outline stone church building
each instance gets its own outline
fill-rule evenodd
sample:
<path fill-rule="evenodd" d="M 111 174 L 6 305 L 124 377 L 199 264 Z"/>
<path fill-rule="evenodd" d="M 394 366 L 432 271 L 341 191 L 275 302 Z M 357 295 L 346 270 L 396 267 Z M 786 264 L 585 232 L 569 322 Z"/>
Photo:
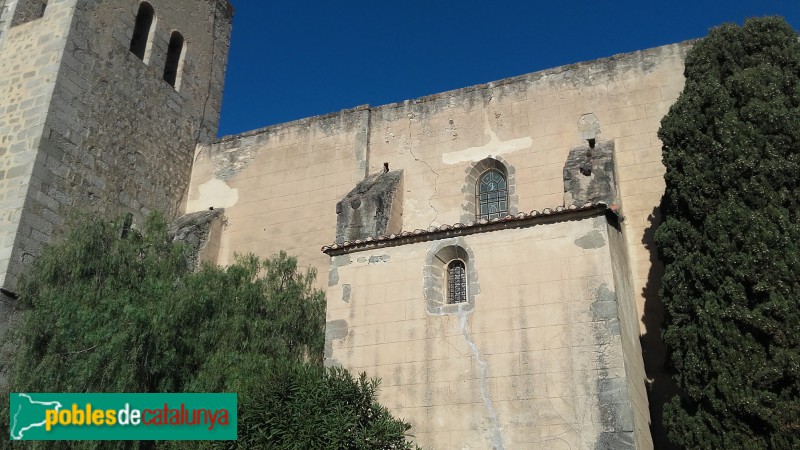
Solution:
<path fill-rule="evenodd" d="M 216 139 L 233 11 L 226 0 L 0 0 L 0 284 L 4 318 L 13 307 L 16 278 L 63 226 L 74 209 L 112 218 L 129 212 L 137 224 L 153 209 L 203 228 L 199 257 L 225 265 L 239 252 L 265 257 L 284 249 L 318 272 L 318 286 L 327 292 L 326 362 L 382 379 L 380 399 L 395 415 L 411 423 L 416 442 L 428 449 L 650 449 L 662 439 L 659 412 L 664 395 L 663 350 L 659 337 L 661 314 L 657 294 L 660 272 L 652 242 L 664 186 L 658 125 L 683 88 L 683 62 L 689 44 L 677 44 L 565 66 L 394 104 L 358 107 Z"/>

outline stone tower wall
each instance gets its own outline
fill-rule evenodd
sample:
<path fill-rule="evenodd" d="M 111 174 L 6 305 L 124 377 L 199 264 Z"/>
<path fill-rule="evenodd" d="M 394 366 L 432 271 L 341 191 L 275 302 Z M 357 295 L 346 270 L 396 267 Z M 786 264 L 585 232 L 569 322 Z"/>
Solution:
<path fill-rule="evenodd" d="M 151 29 L 149 49 L 143 61 L 128 50 L 140 1 L 50 0 L 44 18 L 9 28 L 1 43 L 3 58 L 17 56 L 44 74 L 48 93 L 38 100 L 28 94 L 7 96 L 0 100 L 19 110 L 33 101 L 35 112 L 18 112 L 24 117 L 36 116 L 38 129 L 15 135 L 13 146 L 21 161 L 5 164 L 24 167 L 13 172 L 23 183 L 14 182 L 16 197 L 13 217 L 3 229 L 7 273 L 4 287 L 13 288 L 15 276 L 65 222 L 73 210 L 112 218 L 130 212 L 139 224 L 151 209 L 163 211 L 170 217 L 176 215 L 187 190 L 195 146 L 216 136 L 233 11 L 226 0 L 177 1 L 173 0 L 151 0 L 156 15 Z M 175 29 L 185 37 L 185 50 L 180 82 L 175 88 L 162 79 L 169 37 Z M 52 58 L 39 62 L 20 50 L 16 40 L 38 44 L 45 38 L 52 39 Z M 4 70 L 20 70 L 23 78 L 29 73 L 14 63 L 3 63 Z M 58 20 L 59 29 L 48 22 Z"/>
<path fill-rule="evenodd" d="M 42 245 L 60 219 L 50 216 L 48 222 L 35 224 L 22 220 L 24 206 L 38 195 L 28 192 L 32 185 L 36 186 L 47 163 L 47 157 L 37 152 L 45 132 L 49 109 L 65 47 L 73 20 L 74 1 L 62 0 L 51 0 L 44 17 L 11 27 L 9 27 L 17 3 L 12 1 L 5 4 L 0 22 L 0 127 L 0 287 L 10 286 L 9 273 L 17 274 L 21 261 L 41 251 Z"/>
<path fill-rule="evenodd" d="M 187 213 L 213 208 L 226 208 L 227 225 L 221 236 L 219 264 L 233 263 L 235 253 L 254 253 L 260 256 L 268 256 L 283 250 L 298 257 L 303 265 L 314 267 L 320 275 L 317 280 L 323 287 L 328 281 L 329 257 L 320 251 L 321 246 L 334 240 L 337 233 L 336 204 L 365 177 L 369 112 L 363 108 L 283 124 L 235 136 L 225 137 L 218 142 L 200 146 L 195 160 L 187 205 Z"/>

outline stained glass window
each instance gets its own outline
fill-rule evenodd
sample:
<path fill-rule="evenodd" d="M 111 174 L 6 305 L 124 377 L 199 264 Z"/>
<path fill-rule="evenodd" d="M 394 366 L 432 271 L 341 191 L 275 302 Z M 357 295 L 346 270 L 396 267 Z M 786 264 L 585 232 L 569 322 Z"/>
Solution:
<path fill-rule="evenodd" d="M 506 179 L 500 171 L 492 169 L 485 172 L 481 175 L 477 188 L 478 206 L 478 219 L 492 219 L 508 215 L 508 195 Z"/>
<path fill-rule="evenodd" d="M 447 304 L 462 303 L 467 301 L 467 296 L 466 275 L 464 263 L 459 260 L 453 260 L 448 264 L 447 271 L 448 298 L 447 300 Z"/>

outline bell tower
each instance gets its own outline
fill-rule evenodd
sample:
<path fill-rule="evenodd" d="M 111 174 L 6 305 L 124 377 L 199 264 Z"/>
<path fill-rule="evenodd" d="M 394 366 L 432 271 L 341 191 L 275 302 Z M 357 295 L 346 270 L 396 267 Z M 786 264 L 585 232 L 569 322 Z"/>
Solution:
<path fill-rule="evenodd" d="M 112 218 L 129 212 L 139 222 L 152 210 L 164 211 L 169 218 L 178 214 L 189 180 L 196 145 L 216 138 L 233 10 L 228 0 L 0 0 L 0 165 L 0 293 L 13 298 L 17 277 L 63 227 L 72 212 Z"/>

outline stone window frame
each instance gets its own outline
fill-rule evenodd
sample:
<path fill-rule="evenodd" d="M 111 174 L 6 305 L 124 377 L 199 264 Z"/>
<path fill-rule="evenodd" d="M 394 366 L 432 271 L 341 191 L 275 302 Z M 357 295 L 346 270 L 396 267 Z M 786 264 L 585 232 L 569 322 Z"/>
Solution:
<path fill-rule="evenodd" d="M 149 64 L 152 52 L 153 42 L 157 21 L 157 17 L 155 9 L 151 3 L 147 1 L 141 1 L 137 8 L 131 39 L 129 47 L 129 51 L 146 64 Z M 149 24 L 142 23 L 142 20 L 147 20 L 149 17 Z"/>
<path fill-rule="evenodd" d="M 475 305 L 475 296 L 480 292 L 475 264 L 474 254 L 465 244 L 461 238 L 436 242 L 432 245 L 427 254 L 423 271 L 423 296 L 426 302 L 426 309 L 428 313 L 433 315 L 454 314 L 473 310 Z M 456 260 L 463 262 L 465 267 L 466 287 L 466 301 L 458 303 L 449 303 L 447 288 L 448 284 L 447 271 L 449 264 Z"/>
<path fill-rule="evenodd" d="M 508 204 L 508 215 L 516 215 L 518 212 L 518 206 L 519 200 L 516 192 L 515 171 L 514 167 L 502 158 L 498 156 L 494 157 L 490 156 L 470 165 L 465 171 L 466 176 L 462 191 L 466 198 L 462 204 L 462 213 L 460 219 L 461 224 L 480 220 L 477 202 L 477 197 L 478 183 L 483 174 L 490 170 L 497 170 L 505 177 L 507 186 Z"/>

